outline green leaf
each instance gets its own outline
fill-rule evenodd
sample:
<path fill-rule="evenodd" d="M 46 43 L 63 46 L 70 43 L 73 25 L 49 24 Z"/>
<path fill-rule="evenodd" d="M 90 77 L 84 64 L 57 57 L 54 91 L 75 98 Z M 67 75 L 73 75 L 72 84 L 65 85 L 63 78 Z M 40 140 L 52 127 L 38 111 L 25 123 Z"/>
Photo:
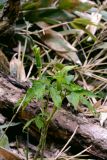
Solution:
<path fill-rule="evenodd" d="M 23 3 L 22 5 L 22 9 L 27 10 L 31 10 L 36 9 L 41 7 L 45 8 L 43 7 L 47 7 L 52 3 L 51 0 L 35 0 L 37 1 L 33 1 L 29 2 L 31 1 Z"/>
<path fill-rule="evenodd" d="M 57 86 L 58 90 L 62 90 L 61 89 L 62 84 L 66 83 L 66 80 L 64 74 L 60 71 L 58 71 L 53 78 L 56 79 L 57 83 Z"/>
<path fill-rule="evenodd" d="M 3 4 L 0 3 L 0 10 L 3 9 Z"/>
<path fill-rule="evenodd" d="M 36 126 L 40 129 L 44 127 L 44 120 L 42 116 L 40 115 L 39 115 L 35 117 L 35 122 Z"/>
<path fill-rule="evenodd" d="M 70 82 L 69 86 L 67 85 L 65 85 L 65 88 L 69 91 L 71 91 L 76 92 L 82 96 L 92 97 L 96 97 L 97 95 L 90 91 L 86 90 L 82 87 L 77 84 L 76 84 L 72 82 L 71 84 Z"/>
<path fill-rule="evenodd" d="M 74 78 L 74 76 L 72 75 L 67 75 L 69 76 L 65 76 L 66 83 L 69 84 L 70 84 L 70 83 Z"/>
<path fill-rule="evenodd" d="M 45 97 L 46 91 L 46 86 L 50 85 L 49 84 L 49 79 L 48 81 L 45 77 L 45 79 L 41 78 L 43 79 L 33 81 L 33 84 L 31 88 L 29 88 L 26 94 L 25 101 L 24 99 L 23 106 L 23 110 L 31 101 L 32 100 L 35 98 L 36 100 L 40 100 L 43 99 L 44 95 Z"/>
<path fill-rule="evenodd" d="M 59 0 L 59 8 L 64 9 L 69 9 L 81 11 L 86 11 L 92 7 L 92 5 L 86 2 L 83 2 L 83 3 L 78 0 Z"/>
<path fill-rule="evenodd" d="M 48 8 L 41 8 L 37 9 L 25 10 L 24 15 L 26 20 L 32 23 L 35 22 L 44 20 L 45 22 L 45 19 L 49 18 L 53 18 L 56 19 L 60 16 L 58 15 L 62 16 L 63 19 L 63 16 L 66 16 L 62 14 L 64 14 L 64 13 L 58 9 L 56 8 L 50 7 Z"/>
<path fill-rule="evenodd" d="M 5 148 L 10 149 L 9 144 L 8 137 L 7 136 L 1 128 L 0 130 L 0 136 L 1 138 L 2 136 L 2 140 L 0 137 L 0 148 L 1 147 Z"/>
<path fill-rule="evenodd" d="M 59 8 L 62 9 L 74 9 L 79 5 L 80 1 L 78 0 L 74 0 L 76 1 L 72 0 L 74 1 L 70 0 L 59 0 Z"/>
<path fill-rule="evenodd" d="M 60 108 L 62 104 L 62 100 L 60 94 L 60 93 L 56 88 L 52 87 L 50 87 L 50 94 L 52 99 L 54 103 L 54 105 L 55 107 Z"/>
<path fill-rule="evenodd" d="M 64 76 L 61 71 L 59 71 L 52 77 L 55 79 L 58 81 L 60 82 L 58 83 L 63 83 L 64 79 Z"/>
<path fill-rule="evenodd" d="M 84 18 L 75 18 L 71 23 L 77 24 L 81 24 L 83 26 L 91 25 L 95 25 L 96 26 L 91 20 Z"/>
<path fill-rule="evenodd" d="M 60 63 L 57 62 L 55 65 L 56 69 L 59 70 L 63 69 L 64 68 L 64 64 Z"/>
<path fill-rule="evenodd" d="M 36 80 L 33 82 L 33 86 L 32 87 L 34 92 L 34 96 L 37 100 L 42 99 L 43 99 L 44 95 L 45 97 L 45 90 L 46 92 L 45 88 L 46 90 L 46 85 L 48 85 L 48 80 L 46 79 L 39 79 L 41 80 Z"/>
<path fill-rule="evenodd" d="M 68 71 L 72 70 L 77 66 L 75 65 L 73 66 L 65 66 L 61 71 L 62 74 L 64 74 L 68 73 Z"/>
<path fill-rule="evenodd" d="M 65 88 L 67 92 L 71 92 L 69 93 L 74 92 L 79 92 L 80 95 L 80 91 L 81 93 L 84 89 L 80 86 L 79 85 L 72 82 L 68 83 L 70 84 L 65 83 L 67 84 L 62 84 L 63 88 Z"/>
<path fill-rule="evenodd" d="M 89 32 L 87 28 L 86 30 L 86 26 L 89 24 L 90 25 L 95 25 L 96 26 L 94 23 L 87 19 L 82 18 L 78 18 L 76 19 L 70 23 L 73 28 L 80 29 L 84 31 L 86 33 L 87 33 L 95 42 L 96 38 L 90 31 Z"/>
<path fill-rule="evenodd" d="M 27 91 L 25 99 L 23 103 L 23 110 L 31 101 L 32 99 L 33 101 L 34 95 L 34 88 L 29 88 Z M 19 105 L 19 103 L 22 103 L 20 102 L 24 100 L 23 99 L 19 100 L 19 101 L 17 105 Z"/>
<path fill-rule="evenodd" d="M 28 11 L 32 10 L 35 10 L 36 12 L 36 10 L 40 5 L 40 3 L 32 2 L 25 2 L 27 3 L 23 3 L 22 8 L 22 10 L 30 10 Z"/>
<path fill-rule="evenodd" d="M 72 94 L 66 96 L 68 101 L 70 102 L 68 103 L 71 103 L 74 107 L 76 111 L 79 104 L 80 99 L 80 95 L 78 93 L 74 92 L 70 93 Z"/>
<path fill-rule="evenodd" d="M 82 12 L 83 12 L 88 10 L 93 7 L 93 5 L 87 2 L 83 2 L 83 4 L 81 1 L 80 4 L 74 9 Z"/>
<path fill-rule="evenodd" d="M 23 130 L 24 130 L 30 126 L 31 124 L 35 119 L 36 118 L 33 118 L 30 120 L 24 125 Z"/>
<path fill-rule="evenodd" d="M 84 97 L 83 96 L 80 100 L 82 104 L 86 105 L 93 114 L 97 113 L 96 112 L 95 108 L 94 108 L 88 100 Z"/>
<path fill-rule="evenodd" d="M 47 6 L 51 5 L 52 1 L 50 0 L 40 0 L 41 2 L 41 7 L 49 7 Z"/>
<path fill-rule="evenodd" d="M 38 80 L 39 81 L 35 81 L 32 87 L 34 88 L 34 96 L 37 100 L 42 99 L 43 99 L 43 98 L 45 94 L 45 90 L 46 86 L 44 82 L 43 84 L 43 82 Z"/>
<path fill-rule="evenodd" d="M 60 86 L 57 88 L 61 89 L 61 85 L 65 83 L 66 85 L 66 83 L 69 84 L 73 77 L 72 75 L 67 75 L 68 71 L 69 71 L 75 68 L 77 66 L 67 66 L 63 67 L 63 69 L 59 71 L 55 74 L 54 79 L 58 80 L 57 81 L 57 85 Z"/>
<path fill-rule="evenodd" d="M 93 92 L 86 90 L 84 90 L 84 89 L 79 92 L 82 96 L 92 97 L 96 97 L 97 95 L 96 96 Z"/>
<path fill-rule="evenodd" d="M 83 90 L 83 88 L 77 84 L 73 83 L 71 83 L 69 87 L 71 90 L 72 91 L 79 91 Z"/>
<path fill-rule="evenodd" d="M 32 47 L 32 49 L 34 53 L 36 62 L 37 68 L 42 68 L 42 63 L 40 53 L 40 48 L 35 45 L 35 46 Z"/>

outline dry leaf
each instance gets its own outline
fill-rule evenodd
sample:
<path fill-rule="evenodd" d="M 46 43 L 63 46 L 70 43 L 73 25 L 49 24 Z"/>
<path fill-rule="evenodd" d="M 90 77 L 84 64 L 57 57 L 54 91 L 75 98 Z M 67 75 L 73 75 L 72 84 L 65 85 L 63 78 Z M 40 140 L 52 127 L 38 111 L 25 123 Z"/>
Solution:
<path fill-rule="evenodd" d="M 94 11 L 91 15 L 91 23 L 92 21 L 95 25 L 87 25 L 86 30 L 87 28 L 89 32 L 90 31 L 94 36 L 97 30 L 97 26 L 94 26 L 97 25 L 98 25 L 102 17 L 102 15 L 96 12 L 94 14 Z M 89 41 L 93 39 L 90 37 L 86 40 Z"/>
<path fill-rule="evenodd" d="M 68 42 L 67 42 L 61 34 L 51 29 L 49 29 L 49 27 L 46 23 L 42 22 L 38 22 L 37 25 L 43 29 L 44 29 L 44 33 L 43 31 L 44 34 L 42 34 L 41 38 L 46 45 L 50 48 L 54 50 L 58 54 L 64 58 L 69 59 L 67 60 L 72 60 L 74 63 L 79 64 L 81 65 L 81 61 L 80 61 L 79 57 L 78 57 L 76 52 L 77 52 L 76 48 L 75 48 Z"/>
<path fill-rule="evenodd" d="M 10 151 L 4 148 L 0 147 L 0 159 L 7 160 L 22 160 L 19 156 L 14 154 Z"/>
<path fill-rule="evenodd" d="M 99 120 L 100 118 L 100 124 L 102 127 L 104 123 L 107 119 L 107 112 L 101 112 L 100 115 Z"/>
<path fill-rule="evenodd" d="M 1 71 L 6 74 L 9 74 L 9 62 L 7 58 L 4 53 L 0 50 L 0 71 Z"/>
<path fill-rule="evenodd" d="M 26 76 L 24 66 L 21 60 L 16 58 L 17 57 L 13 56 L 10 62 L 10 75 L 15 78 L 20 82 L 22 82 L 26 81 Z"/>
<path fill-rule="evenodd" d="M 101 99 L 97 101 L 96 102 L 95 104 L 94 102 L 94 108 L 97 109 L 98 107 L 98 110 L 101 105 Z"/>
<path fill-rule="evenodd" d="M 6 117 L 4 117 L 0 112 L 0 124 L 4 124 L 4 123 L 6 119 Z"/>

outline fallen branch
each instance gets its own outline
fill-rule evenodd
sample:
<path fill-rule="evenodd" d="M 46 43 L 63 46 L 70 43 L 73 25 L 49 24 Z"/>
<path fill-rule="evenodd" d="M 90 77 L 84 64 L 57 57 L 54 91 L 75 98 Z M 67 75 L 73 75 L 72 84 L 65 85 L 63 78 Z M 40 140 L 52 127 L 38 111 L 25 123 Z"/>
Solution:
<path fill-rule="evenodd" d="M 76 115 L 71 113 L 71 111 L 68 111 L 64 109 L 60 109 L 55 115 L 49 128 L 49 130 L 48 135 L 58 139 L 67 140 L 69 139 L 72 133 L 74 133 L 75 130 L 78 125 L 78 128 L 75 137 L 73 138 L 76 143 L 84 148 L 91 146 L 88 150 L 88 152 L 94 155 L 103 159 L 106 159 L 107 157 L 107 129 L 100 126 L 99 122 L 96 122 L 94 118 L 87 118 L 82 114 L 78 114 Z M 0 111 L 3 112 L 4 112 L 8 110 L 12 110 L 19 99 L 20 98 L 21 98 L 26 91 L 27 86 L 25 85 L 20 84 L 13 79 L 10 78 L 5 76 L 1 73 L 0 74 Z M 21 119 L 20 120 L 25 122 L 27 121 L 37 114 L 40 103 L 33 102 L 22 112 L 21 110 L 20 112 L 17 116 Z M 34 135 L 38 132 L 36 127 L 33 125 L 32 124 L 30 131 L 31 129 L 31 133 Z"/>

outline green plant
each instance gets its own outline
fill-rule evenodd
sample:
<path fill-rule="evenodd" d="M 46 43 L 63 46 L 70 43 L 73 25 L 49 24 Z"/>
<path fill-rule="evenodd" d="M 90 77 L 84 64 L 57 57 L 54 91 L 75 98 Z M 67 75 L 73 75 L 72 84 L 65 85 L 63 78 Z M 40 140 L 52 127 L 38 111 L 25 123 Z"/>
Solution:
<path fill-rule="evenodd" d="M 47 133 L 49 125 L 56 111 L 57 111 L 61 108 L 63 100 L 66 98 L 71 105 L 77 110 L 78 107 L 80 103 L 84 104 L 90 108 L 93 113 L 94 111 L 94 110 L 90 103 L 87 99 L 86 97 L 91 97 L 95 95 L 89 91 L 85 90 L 81 87 L 73 82 L 73 76 L 68 72 L 70 71 L 77 67 L 78 66 L 65 66 L 58 70 L 56 72 L 53 76 L 51 76 L 45 73 L 43 74 L 41 74 L 42 64 L 40 56 L 40 49 L 36 46 L 34 46 L 33 49 L 35 57 L 36 63 L 38 70 L 38 77 L 37 79 L 32 81 L 32 87 L 28 89 L 25 100 L 23 104 L 23 109 L 34 99 L 41 102 L 40 110 L 41 112 L 29 121 L 28 121 L 24 127 L 24 129 L 28 127 L 32 122 L 35 123 L 39 130 L 40 130 L 41 134 L 37 153 L 34 159 L 35 159 L 39 156 L 41 156 L 41 159 L 43 159 L 43 154 L 46 142 Z M 53 105 L 51 109 L 48 108 L 49 101 L 52 101 Z"/>
<path fill-rule="evenodd" d="M 26 20 L 31 22 L 44 21 L 50 23 L 55 24 L 59 23 L 59 20 L 67 21 L 73 18 L 74 17 L 71 12 L 75 11 L 76 10 L 81 11 L 85 11 L 91 8 L 93 6 L 86 2 L 86 3 L 81 2 L 78 0 L 77 1 L 73 0 L 60 0 L 57 2 L 52 1 L 54 0 L 38 0 L 37 2 L 33 0 L 32 1 L 28 1 L 22 4 L 22 10 Z"/>

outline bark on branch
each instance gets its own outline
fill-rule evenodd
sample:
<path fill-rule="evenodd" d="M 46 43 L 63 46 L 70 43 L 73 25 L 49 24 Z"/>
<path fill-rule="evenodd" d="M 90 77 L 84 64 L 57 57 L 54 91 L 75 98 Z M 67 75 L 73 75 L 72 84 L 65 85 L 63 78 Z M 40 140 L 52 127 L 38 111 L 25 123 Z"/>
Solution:
<path fill-rule="evenodd" d="M 16 20 L 18 17 L 20 9 L 20 0 L 7 0 L 7 1 L 4 6 L 2 13 L 0 17 L 0 36 L 2 36 L 4 32 L 7 32 Z"/>
<path fill-rule="evenodd" d="M 107 157 L 107 129 L 100 126 L 99 123 L 100 122 L 97 122 L 93 119 L 88 119 L 82 115 L 75 115 L 70 112 L 63 109 L 62 109 L 56 113 L 53 119 L 49 129 L 48 135 L 50 135 L 56 138 L 60 138 L 59 137 L 64 140 L 68 140 L 71 135 L 74 131 L 77 126 L 79 126 L 76 134 L 74 138 L 75 141 L 84 148 L 89 147 L 91 144 L 92 146 L 88 151 L 88 152 L 101 158 L 102 159 L 106 159 Z M 22 96 L 26 89 L 26 86 L 19 84 L 14 80 L 8 77 L 6 77 L 2 74 L 0 72 L 0 109 L 1 111 L 10 109 L 14 108 L 15 105 L 20 97 Z M 39 104 L 38 104 L 34 102 L 28 106 L 24 112 L 20 112 L 20 114 L 18 115 L 21 121 L 27 121 L 36 114 Z M 35 126 L 32 126 L 31 130 L 36 133 L 37 129 L 36 130 Z"/>

